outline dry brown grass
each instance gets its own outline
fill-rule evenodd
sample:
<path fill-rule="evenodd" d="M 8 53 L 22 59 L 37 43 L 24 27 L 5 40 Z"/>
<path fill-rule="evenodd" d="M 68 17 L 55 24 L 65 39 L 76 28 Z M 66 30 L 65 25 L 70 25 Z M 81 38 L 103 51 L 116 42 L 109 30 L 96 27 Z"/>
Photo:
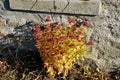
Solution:
<path fill-rule="evenodd" d="M 73 70 L 70 70 L 68 76 L 64 78 L 63 79 L 62 75 L 58 76 L 57 75 L 53 78 L 54 77 L 49 77 L 47 73 L 46 74 L 46 69 L 42 66 L 42 62 L 40 60 L 38 54 L 37 57 L 33 56 L 35 57 L 28 55 L 24 55 L 24 59 L 23 57 L 21 58 L 17 57 L 17 59 L 12 57 L 8 57 L 8 56 L 3 59 L 0 60 L 0 80 L 120 80 L 120 71 L 112 72 L 113 73 L 108 73 L 98 70 L 95 71 L 86 69 L 85 68 L 80 66 L 76 66 L 77 64 L 71 69 Z M 37 58 L 38 56 L 39 58 Z M 35 59 L 32 59 L 33 58 Z"/>
<path fill-rule="evenodd" d="M 76 68 L 74 68 L 70 71 L 69 72 L 68 76 L 66 78 L 62 78 L 62 76 L 57 76 L 54 78 L 47 76 L 46 72 L 45 74 L 45 70 L 44 68 L 41 70 L 37 70 L 37 69 L 32 71 L 26 68 L 26 69 L 22 67 L 20 68 L 21 67 L 17 68 L 8 68 L 8 64 L 6 62 L 4 63 L 5 62 L 0 62 L 2 64 L 0 72 L 1 73 L 0 78 L 0 80 L 64 80 L 62 79 L 67 80 L 119 80 L 120 78 L 120 74 L 119 70 L 118 72 L 115 72 L 110 74 L 100 71 L 88 71 L 88 70 L 86 71 L 85 69 L 81 70 L 79 70 Z"/>

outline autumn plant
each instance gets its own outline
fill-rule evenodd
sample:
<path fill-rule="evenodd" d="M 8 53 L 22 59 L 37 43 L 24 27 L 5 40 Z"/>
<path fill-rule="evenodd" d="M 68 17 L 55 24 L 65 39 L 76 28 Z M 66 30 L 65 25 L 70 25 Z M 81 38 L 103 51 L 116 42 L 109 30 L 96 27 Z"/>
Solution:
<path fill-rule="evenodd" d="M 66 76 L 68 72 L 72 67 L 76 61 L 80 58 L 83 59 L 83 55 L 87 53 L 89 49 L 90 46 L 94 44 L 91 42 L 86 42 L 85 37 L 86 39 L 86 33 L 88 25 L 88 23 L 87 21 L 83 21 L 83 23 L 78 25 L 75 19 L 73 18 L 69 18 L 68 21 L 69 25 L 67 27 L 65 24 L 57 22 L 53 22 L 50 16 L 45 19 L 45 23 L 44 23 L 41 25 L 35 24 L 34 26 L 33 35 L 35 39 L 37 48 L 40 53 L 42 60 L 44 64 L 44 66 L 47 70 L 48 74 L 51 76 L 59 75 L 61 74 L 65 76 Z"/>

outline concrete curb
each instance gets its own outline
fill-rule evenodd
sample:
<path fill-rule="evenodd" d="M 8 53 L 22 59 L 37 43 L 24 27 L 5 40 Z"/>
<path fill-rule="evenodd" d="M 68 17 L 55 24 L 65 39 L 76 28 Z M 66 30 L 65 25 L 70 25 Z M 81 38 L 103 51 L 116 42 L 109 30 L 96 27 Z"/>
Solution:
<path fill-rule="evenodd" d="M 87 1 L 77 0 L 9 0 L 10 4 L 10 8 L 14 10 L 21 10 L 36 11 L 47 12 L 62 13 L 76 14 L 91 15 L 98 15 L 100 14 L 101 6 L 101 0 L 91 0 Z"/>

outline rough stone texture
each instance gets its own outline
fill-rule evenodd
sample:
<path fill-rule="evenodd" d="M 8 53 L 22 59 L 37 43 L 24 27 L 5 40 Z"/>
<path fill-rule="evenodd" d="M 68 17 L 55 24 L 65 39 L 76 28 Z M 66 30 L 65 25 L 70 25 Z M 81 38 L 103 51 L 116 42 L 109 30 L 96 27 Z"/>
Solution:
<path fill-rule="evenodd" d="M 47 12 L 62 13 L 77 14 L 92 15 L 98 15 L 100 13 L 101 7 L 101 0 L 91 0 L 87 1 L 79 0 L 9 0 L 11 9 L 19 10 L 23 10 L 38 11 Z M 20 4 L 17 4 L 18 3 Z"/>
<path fill-rule="evenodd" d="M 113 71 L 118 69 L 119 67 L 120 69 L 120 25 L 119 21 L 120 15 L 120 1 L 118 0 L 108 0 L 110 1 L 104 0 L 103 3 L 103 11 L 101 15 L 94 17 L 90 17 L 88 18 L 91 24 L 93 31 L 91 35 L 90 41 L 91 39 L 94 43 L 95 44 L 93 48 L 92 49 L 92 53 L 91 53 L 85 57 L 88 58 L 89 58 L 93 60 L 97 65 L 100 69 L 107 71 Z"/>
<path fill-rule="evenodd" d="M 77 18 L 79 17 L 84 19 L 85 17 L 90 23 L 88 33 L 88 40 L 90 40 L 94 42 L 94 45 L 90 53 L 85 56 L 85 65 L 89 63 L 91 65 L 95 65 L 96 68 L 96 66 L 100 69 L 106 71 L 114 71 L 120 69 L 120 0 L 102 0 L 102 11 L 100 15 L 96 16 L 92 16 L 70 15 L 51 14 L 39 13 L 32 13 L 16 11 L 10 11 L 8 6 L 8 0 L 0 0 L 0 19 L 2 19 L 0 23 L 2 22 L 2 29 L 0 25 L 0 32 L 7 35 L 3 38 L 0 39 L 0 46 L 2 46 L 1 49 L 7 45 L 8 44 L 16 48 L 18 46 L 19 38 L 20 37 L 26 38 L 21 42 L 21 44 L 22 50 L 26 51 L 30 50 L 34 50 L 36 48 L 33 48 L 34 45 L 33 40 L 32 40 L 30 35 L 29 34 L 31 34 L 29 28 L 26 26 L 28 26 L 27 22 L 32 21 L 36 22 L 41 23 L 43 22 L 45 17 L 49 15 L 51 15 L 54 21 L 60 21 L 66 24 L 68 16 L 69 17 L 73 17 Z M 6 39 L 7 36 L 8 36 L 10 41 Z M 26 25 L 24 26 L 20 26 L 24 24 Z M 4 42 L 7 41 L 8 41 L 8 43 Z M 12 41 L 11 41 L 12 39 L 14 40 Z M 14 42 L 15 46 L 13 44 Z M 93 67 L 95 66 L 90 66 Z M 4 1 L 4 5 L 3 3 Z M 5 20 L 5 24 L 4 22 Z M 13 29 L 13 33 L 12 31 Z M 26 32 L 27 34 L 25 34 Z M 15 35 L 16 33 L 16 37 Z M 8 35 L 7 34 L 10 34 Z"/>

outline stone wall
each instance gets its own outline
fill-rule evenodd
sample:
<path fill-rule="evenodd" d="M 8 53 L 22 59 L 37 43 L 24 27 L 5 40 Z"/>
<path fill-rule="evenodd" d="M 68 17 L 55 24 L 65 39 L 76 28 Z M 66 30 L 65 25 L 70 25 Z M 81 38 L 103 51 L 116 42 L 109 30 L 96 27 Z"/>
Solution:
<path fill-rule="evenodd" d="M 91 24 L 92 28 L 91 28 L 93 31 L 90 38 L 95 44 L 93 48 L 92 49 L 92 53 L 88 54 L 90 55 L 86 57 L 88 58 L 92 58 L 90 59 L 94 60 L 97 65 L 97 66 L 106 71 L 113 71 L 120 67 L 120 61 L 119 63 L 120 59 L 120 1 L 118 0 L 103 0 L 102 2 L 102 6 L 103 12 L 102 10 L 101 15 L 94 17 L 89 17 L 89 20 Z"/>
<path fill-rule="evenodd" d="M 94 43 L 94 45 L 90 53 L 85 56 L 85 63 L 91 64 L 95 64 L 95 67 L 97 67 L 105 71 L 114 71 L 120 68 L 120 0 L 102 0 L 102 10 L 100 15 L 94 16 L 90 16 L 72 15 L 65 15 L 55 14 L 39 13 L 29 12 L 15 11 L 11 11 L 8 5 L 8 0 L 0 0 L 0 39 L 1 37 L 0 42 L 1 43 L 0 46 L 1 49 L 7 45 L 5 44 L 13 45 L 14 42 L 14 47 L 17 47 L 19 43 L 16 42 L 19 41 L 19 37 L 22 37 L 23 38 L 23 35 L 29 39 L 23 39 L 25 41 L 22 41 L 22 49 L 33 50 L 36 48 L 33 48 L 33 40 L 29 40 L 31 36 L 32 35 L 26 35 L 26 33 L 30 33 L 30 30 L 27 24 L 25 24 L 30 22 L 28 21 L 33 21 L 38 23 L 42 23 L 44 21 L 44 17 L 51 15 L 55 22 L 56 21 L 67 22 L 67 18 L 69 17 L 82 18 L 82 19 L 86 18 L 90 23 L 87 35 L 88 35 L 88 38 L 86 39 L 93 41 Z M 10 40 L 9 42 L 7 39 L 8 37 Z M 8 41 L 8 43 L 4 42 L 7 41 Z M 13 41 L 13 37 L 15 38 Z M 27 31 L 22 31 L 25 30 Z M 11 36 L 8 36 L 9 35 Z"/>

